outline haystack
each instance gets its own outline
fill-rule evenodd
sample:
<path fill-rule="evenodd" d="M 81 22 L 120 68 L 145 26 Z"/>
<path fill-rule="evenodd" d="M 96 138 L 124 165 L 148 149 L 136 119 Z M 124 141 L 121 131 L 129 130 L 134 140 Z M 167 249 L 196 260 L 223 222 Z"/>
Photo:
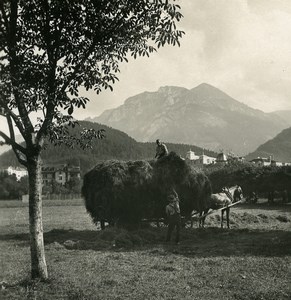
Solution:
<path fill-rule="evenodd" d="M 179 195 L 181 201 L 180 205 L 182 214 L 188 216 L 194 209 L 197 210 L 206 206 L 206 202 L 211 193 L 211 188 L 209 180 L 203 173 L 196 171 L 188 165 L 183 159 L 172 151 L 169 155 L 157 161 L 130 161 L 126 162 L 122 161 L 107 161 L 99 164 L 84 176 L 84 181 L 82 191 L 85 202 L 86 208 L 95 223 L 102 220 L 123 225 L 131 225 L 139 223 L 142 219 L 165 218 L 165 207 L 167 204 L 167 194 L 171 188 L 175 188 Z"/>
<path fill-rule="evenodd" d="M 135 223 L 143 217 L 143 209 L 145 205 L 144 201 L 146 188 L 151 181 L 152 173 L 152 166 L 146 161 L 131 161 L 127 162 L 121 161 L 107 161 L 99 164 L 85 175 L 82 190 L 82 194 L 85 200 L 86 208 L 95 223 L 101 220 L 105 220 L 110 223 Z"/>
<path fill-rule="evenodd" d="M 199 211 L 207 206 L 207 202 L 212 192 L 210 182 L 204 173 L 195 169 L 191 166 L 182 158 L 174 152 L 170 152 L 169 154 L 156 162 L 153 166 L 153 186 L 158 186 L 160 190 L 160 195 L 164 200 L 161 205 L 164 210 L 166 204 L 166 195 L 173 186 L 179 195 L 180 201 L 181 213 L 185 216 L 189 216 L 193 210 Z M 156 199 L 157 202 L 162 202 Z"/>

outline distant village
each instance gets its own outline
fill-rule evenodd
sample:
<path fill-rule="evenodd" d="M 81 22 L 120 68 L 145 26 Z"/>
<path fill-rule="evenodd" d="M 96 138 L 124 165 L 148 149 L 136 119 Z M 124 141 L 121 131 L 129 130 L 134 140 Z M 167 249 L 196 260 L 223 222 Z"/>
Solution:
<path fill-rule="evenodd" d="M 45 165 L 42 167 L 43 181 L 43 185 L 47 185 L 53 182 L 53 181 L 61 185 L 64 185 L 74 178 L 81 179 L 81 173 L 80 166 L 77 166 L 65 164 L 53 164 L 49 165 Z M 204 154 L 198 155 L 190 149 L 186 154 L 185 158 L 191 165 L 199 167 L 216 164 L 225 165 L 230 164 L 236 162 L 245 163 L 245 157 L 240 156 L 236 156 L 232 154 L 226 154 L 222 152 L 217 155 L 217 157 L 212 157 Z M 291 162 L 283 162 L 274 160 L 271 156 L 267 158 L 259 157 L 251 160 L 250 162 L 259 167 L 266 166 L 287 166 L 291 165 Z M 14 167 L 10 166 L 1 170 L 1 173 L 5 173 L 16 176 L 17 182 L 23 177 L 29 175 L 26 169 L 19 167 Z"/>
<path fill-rule="evenodd" d="M 72 179 L 74 178 L 81 179 L 81 177 L 80 166 L 73 166 L 66 164 L 57 164 L 53 165 L 44 165 L 42 168 L 43 181 L 43 185 L 46 185 L 51 183 L 54 181 L 58 183 L 59 184 L 64 185 Z M 18 182 L 22 177 L 28 176 L 28 173 L 26 169 L 19 167 L 14 167 L 10 166 L 1 170 L 1 173 L 6 173 L 9 175 L 15 175 Z"/>
<path fill-rule="evenodd" d="M 186 154 L 186 160 L 190 161 L 192 165 L 202 166 L 205 165 L 218 164 L 222 164 L 226 165 L 230 163 L 236 162 L 240 162 L 242 163 L 246 161 L 244 157 L 240 156 L 236 156 L 232 154 L 226 154 L 222 152 L 217 155 L 217 157 L 212 157 L 208 156 L 203 153 L 200 155 L 196 155 L 194 151 L 189 150 Z M 272 159 L 272 156 L 267 157 L 269 158 L 259 157 L 251 160 L 250 162 L 259 167 L 266 166 L 286 166 L 291 165 L 291 162 L 283 162 Z"/>

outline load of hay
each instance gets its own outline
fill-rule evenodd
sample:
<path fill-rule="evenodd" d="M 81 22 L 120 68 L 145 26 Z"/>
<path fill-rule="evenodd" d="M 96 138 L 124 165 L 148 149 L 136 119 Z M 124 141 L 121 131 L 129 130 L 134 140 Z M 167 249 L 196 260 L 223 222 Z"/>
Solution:
<path fill-rule="evenodd" d="M 193 210 L 200 210 L 206 207 L 207 200 L 211 193 L 211 186 L 207 177 L 201 172 L 195 170 L 191 167 L 179 156 L 172 151 L 170 154 L 156 161 L 107 161 L 99 164 L 85 175 L 82 189 L 82 193 L 85 200 L 86 209 L 96 224 L 99 221 L 105 221 L 123 226 L 137 224 L 143 219 L 159 219 L 165 217 L 165 207 L 167 204 L 167 194 L 174 186 L 179 196 L 180 200 L 181 214 L 185 216 L 189 216 Z"/>

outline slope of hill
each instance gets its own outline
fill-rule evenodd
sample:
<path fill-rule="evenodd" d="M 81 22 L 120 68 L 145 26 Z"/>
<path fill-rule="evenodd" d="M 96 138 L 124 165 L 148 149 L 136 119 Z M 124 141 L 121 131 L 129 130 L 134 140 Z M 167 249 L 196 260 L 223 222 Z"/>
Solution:
<path fill-rule="evenodd" d="M 278 110 L 280 111 L 276 111 L 269 113 L 269 115 L 281 118 L 283 121 L 287 122 L 288 125 L 291 126 L 291 110 Z"/>
<path fill-rule="evenodd" d="M 103 128 L 105 131 L 106 138 L 101 140 L 94 140 L 92 149 L 83 150 L 77 147 L 73 149 L 71 149 L 65 146 L 55 146 L 48 144 L 45 149 L 42 156 L 44 163 L 71 163 L 75 165 L 80 164 L 82 172 L 85 172 L 93 167 L 98 161 L 110 159 L 128 160 L 153 159 L 155 154 L 156 143 L 139 143 L 125 133 L 115 129 L 113 129 L 105 125 L 83 121 L 80 121 L 80 127 L 93 128 L 96 130 Z M 203 149 L 192 145 L 167 143 L 169 151 L 174 151 L 183 157 L 185 157 L 186 152 L 190 149 L 198 154 L 202 153 Z M 18 165 L 15 155 L 12 151 L 8 151 L 0 156 L 0 166 L 3 167 L 11 165 L 14 166 Z M 205 154 L 216 157 L 218 154 L 212 151 L 204 150 Z M 79 130 L 77 126 L 75 130 Z"/>
<path fill-rule="evenodd" d="M 11 150 L 11 146 L 9 145 L 0 145 L 0 155 L 10 150 Z M 23 140 L 22 136 L 20 135 L 16 135 L 15 138 L 17 143 L 21 143 Z"/>
<path fill-rule="evenodd" d="M 272 156 L 274 160 L 285 162 L 291 162 L 291 127 L 284 130 L 280 133 L 274 138 L 268 141 L 260 146 L 253 152 L 247 155 L 247 159 L 252 159 L 258 157 L 267 157 Z"/>
<path fill-rule="evenodd" d="M 213 86 L 204 83 L 190 90 L 179 87 L 162 87 L 156 92 L 146 92 L 127 99 L 124 104 L 117 108 L 106 111 L 98 117 L 91 119 L 92 121 L 102 123 L 125 132 L 137 140 L 142 142 L 153 141 L 158 137 L 166 141 L 176 143 L 188 143 L 197 145 L 209 149 L 218 150 L 223 149 L 226 151 L 231 150 L 237 154 L 243 155 L 255 149 L 261 144 L 272 138 L 282 130 L 288 126 L 286 121 L 278 116 L 270 115 L 259 110 L 253 109 L 239 102 Z"/>
<path fill-rule="evenodd" d="M 8 145 L 0 145 L 0 155 L 10 150 L 12 148 Z"/>

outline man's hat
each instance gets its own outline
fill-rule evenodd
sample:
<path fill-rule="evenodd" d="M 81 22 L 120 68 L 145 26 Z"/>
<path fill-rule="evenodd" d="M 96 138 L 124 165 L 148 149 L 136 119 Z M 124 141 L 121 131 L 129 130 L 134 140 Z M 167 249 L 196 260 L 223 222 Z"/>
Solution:
<path fill-rule="evenodd" d="M 173 202 L 177 200 L 175 196 L 176 195 L 170 194 L 166 197 L 168 198 L 168 202 Z"/>

